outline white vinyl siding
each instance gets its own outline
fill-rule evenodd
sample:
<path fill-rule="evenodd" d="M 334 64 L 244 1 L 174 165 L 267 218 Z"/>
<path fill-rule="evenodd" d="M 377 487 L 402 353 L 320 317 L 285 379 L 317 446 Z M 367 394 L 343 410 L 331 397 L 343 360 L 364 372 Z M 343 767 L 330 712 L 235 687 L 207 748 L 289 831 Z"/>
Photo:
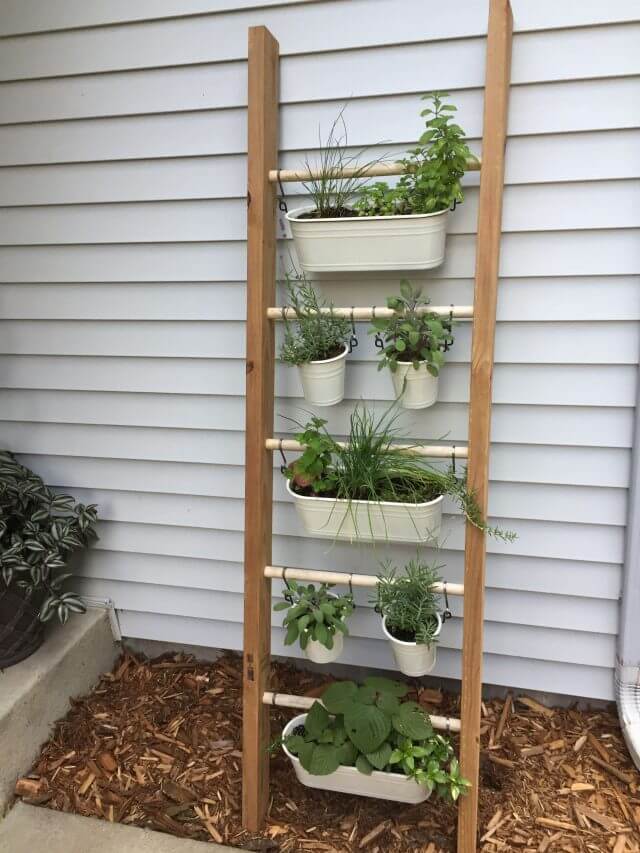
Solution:
<path fill-rule="evenodd" d="M 281 46 L 281 165 L 296 166 L 346 100 L 350 143 L 395 153 L 403 151 L 420 133 L 419 94 L 433 88 L 450 90 L 473 149 L 481 153 L 486 0 L 436 6 L 425 15 L 423 0 L 108 0 L 5 0 L 0 24 L 0 444 L 15 451 L 50 483 L 100 505 L 100 540 L 81 565 L 83 591 L 115 600 L 124 635 L 238 649 L 242 643 L 243 468 L 246 227 L 246 29 L 255 24 L 269 25 Z M 640 333 L 640 10 L 633 0 L 571 2 L 513 0 L 515 27 L 494 381 L 490 506 L 492 517 L 520 534 L 513 546 L 489 542 L 485 637 L 485 682 L 588 697 L 612 698 Z M 275 454 L 274 563 L 371 572 L 382 557 L 408 558 L 412 549 L 352 547 L 305 538 L 285 494 Z M 461 323 L 440 384 L 440 402 L 429 411 L 407 414 L 404 424 L 413 437 L 462 443 L 466 440 L 470 327 Z M 451 219 L 447 261 L 438 271 L 418 276 L 435 305 L 472 301 L 478 174 L 467 177 L 467 200 Z M 327 413 L 333 430 L 344 433 L 354 402 L 365 396 L 381 411 L 392 398 L 389 377 L 376 372 L 373 343 L 361 326 L 359 347 L 349 359 L 346 401 Z M 360 594 L 344 661 L 390 668 L 392 660 L 365 592 Z M 338 304 L 382 304 L 398 278 L 377 274 L 324 281 L 325 290 Z M 463 526 L 453 504 L 446 504 L 447 537 L 440 556 L 449 580 L 462 580 Z M 459 677 L 462 603 L 453 601 L 454 618 L 443 633 L 436 675 Z M 300 417 L 300 387 L 294 370 L 277 367 L 276 431 L 288 428 L 280 415 Z M 300 185 L 287 188 L 289 207 L 303 202 Z M 273 633 L 274 653 L 284 651 L 277 615 Z"/>

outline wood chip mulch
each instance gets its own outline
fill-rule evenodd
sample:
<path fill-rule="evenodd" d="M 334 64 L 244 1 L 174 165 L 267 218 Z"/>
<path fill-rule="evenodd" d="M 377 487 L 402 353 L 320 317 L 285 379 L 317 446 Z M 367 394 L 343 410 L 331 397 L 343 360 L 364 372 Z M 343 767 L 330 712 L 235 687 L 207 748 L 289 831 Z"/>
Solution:
<path fill-rule="evenodd" d="M 241 829 L 241 659 L 229 653 L 213 663 L 199 663 L 178 654 L 147 662 L 126 651 L 112 673 L 106 674 L 91 695 L 74 701 L 66 718 L 59 722 L 30 774 L 19 781 L 15 790 L 28 802 L 55 809 L 150 828 L 178 836 L 227 844 L 255 851 L 364 851 L 371 853 L 438 853 L 455 850 L 456 807 L 434 801 L 412 806 L 310 790 L 299 785 L 288 762 L 280 752 L 271 761 L 271 800 L 265 833 L 253 837 Z M 483 705 L 479 846 L 481 852 L 586 853 L 640 853 L 640 777 L 628 756 L 614 712 L 545 708 L 528 697 L 506 698 Z M 284 664 L 274 664 L 272 684 L 276 691 L 316 695 L 327 680 Z M 459 698 L 436 690 L 418 688 L 418 698 L 428 711 L 459 716 Z M 275 738 L 292 711 L 271 709 L 272 733 Z"/>

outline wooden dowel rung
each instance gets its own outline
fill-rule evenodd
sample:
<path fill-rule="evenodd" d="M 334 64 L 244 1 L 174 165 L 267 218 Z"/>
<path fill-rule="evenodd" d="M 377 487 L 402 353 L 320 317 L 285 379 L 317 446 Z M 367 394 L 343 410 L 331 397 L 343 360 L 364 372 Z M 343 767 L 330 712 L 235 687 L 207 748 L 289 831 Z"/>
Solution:
<path fill-rule="evenodd" d="M 378 579 L 375 575 L 302 569 L 289 567 L 275 566 L 266 566 L 264 572 L 265 577 L 273 579 L 284 579 L 286 573 L 286 579 L 333 584 L 343 584 L 355 587 L 373 587 L 377 585 Z M 440 593 L 445 592 L 449 595 L 464 595 L 464 586 L 460 584 L 447 582 L 438 582 L 433 585 L 433 591 Z"/>
<path fill-rule="evenodd" d="M 468 449 L 466 445 L 447 446 L 435 445 L 426 445 L 392 444 L 391 448 L 421 456 L 436 458 L 466 459 L 468 456 Z M 281 450 L 295 452 L 303 452 L 306 446 L 294 439 L 267 438 L 265 444 L 266 449 L 274 451 Z M 335 442 L 341 447 L 346 447 L 348 443 L 342 442 Z"/>
<path fill-rule="evenodd" d="M 282 707 L 305 711 L 309 710 L 316 701 L 322 700 L 310 697 L 271 692 L 266 692 L 262 695 L 264 704 L 278 707 Z M 460 720 L 456 718 L 446 717 L 435 715 L 428 715 L 434 729 L 452 732 L 460 732 Z"/>
<path fill-rule="evenodd" d="M 373 163 L 369 166 L 357 166 L 334 170 L 325 174 L 321 169 L 304 168 L 295 170 L 275 169 L 269 171 L 269 181 L 273 183 L 279 182 L 302 182 L 317 179 L 323 176 L 334 179 L 338 178 L 367 177 L 383 177 L 405 174 L 408 170 L 400 163 L 381 163 Z M 467 160 L 466 171 L 478 171 L 482 167 L 480 158 L 472 157 Z"/>
<path fill-rule="evenodd" d="M 383 319 L 395 316 L 396 312 L 392 309 L 380 306 L 370 307 L 331 307 L 322 308 L 320 313 L 325 314 L 333 313 L 334 316 L 347 318 L 356 321 L 362 321 L 377 318 Z M 473 306 L 468 305 L 460 306 L 426 306 L 418 308 L 416 314 L 434 314 L 445 318 L 451 316 L 455 319 L 471 319 L 473 315 Z M 267 312 L 267 318 L 273 320 L 295 319 L 297 315 L 296 309 L 289 307 L 268 307 Z"/>

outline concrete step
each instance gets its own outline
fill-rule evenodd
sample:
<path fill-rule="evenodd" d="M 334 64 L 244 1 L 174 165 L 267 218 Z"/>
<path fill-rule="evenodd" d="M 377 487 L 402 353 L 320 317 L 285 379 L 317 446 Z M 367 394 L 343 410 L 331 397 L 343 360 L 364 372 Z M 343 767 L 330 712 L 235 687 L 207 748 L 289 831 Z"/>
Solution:
<path fill-rule="evenodd" d="M 111 669 L 119 651 L 113 637 L 106 610 L 91 608 L 85 615 L 73 617 L 66 625 L 53 624 L 48 628 L 44 644 L 33 655 L 15 666 L 0 671 L 0 820 L 11 802 L 16 779 L 28 771 L 38 754 L 41 746 L 49 737 L 53 723 L 67 713 L 70 698 L 85 694 L 95 684 L 102 673 Z"/>
<path fill-rule="evenodd" d="M 150 830 L 110 823 L 104 821 L 27 805 L 20 801 L 0 825 L 0 853 L 84 853 L 156 853 L 214 853 L 236 849 L 216 844 L 182 839 Z"/>

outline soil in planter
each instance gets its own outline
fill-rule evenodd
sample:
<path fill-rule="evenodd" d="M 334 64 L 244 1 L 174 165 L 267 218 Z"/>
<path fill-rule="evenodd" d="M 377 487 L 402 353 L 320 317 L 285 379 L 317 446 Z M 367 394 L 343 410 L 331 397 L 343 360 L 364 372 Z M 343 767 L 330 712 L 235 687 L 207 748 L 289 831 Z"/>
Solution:
<path fill-rule="evenodd" d="M 368 500 L 372 502 L 385 501 L 412 504 L 432 501 L 441 496 L 441 492 L 436 488 L 425 488 L 416 501 L 416 493 L 414 488 L 406 485 L 399 480 L 394 486 L 394 494 L 380 495 L 376 500 L 372 500 L 366 493 L 349 496 L 351 500 Z M 303 486 L 293 479 L 292 488 L 295 493 L 307 497 L 319 497 L 337 499 L 346 499 L 343 495 L 339 495 L 335 490 L 317 492 L 310 486 Z"/>
<path fill-rule="evenodd" d="M 387 621 L 386 625 L 388 632 L 396 639 L 402 642 L 412 643 L 416 642 L 414 633 L 410 631 L 401 629 L 390 625 Z"/>
<path fill-rule="evenodd" d="M 295 218 L 302 220 L 307 219 L 338 218 L 357 218 L 358 214 L 353 209 L 345 207 L 340 207 L 327 210 L 321 213 L 317 208 L 306 212 Z"/>
<path fill-rule="evenodd" d="M 413 632 L 396 627 L 391 625 L 387 618 L 386 627 L 388 632 L 396 639 L 402 642 L 412 643 L 416 642 L 415 634 Z"/>
<path fill-rule="evenodd" d="M 264 832 L 254 836 L 241 830 L 241 766 L 242 660 L 230 653 L 211 663 L 199 663 L 178 654 L 147 662 L 126 651 L 113 671 L 104 676 L 91 694 L 75 701 L 42 750 L 29 779 L 19 781 L 18 790 L 30 791 L 29 803 L 154 829 L 177 836 L 228 844 L 252 851 L 323 851 L 341 853 L 452 853 L 455 849 L 457 808 L 436 800 L 413 806 L 308 789 L 298 783 L 287 757 L 279 749 L 271 761 L 271 798 Z M 550 710 L 525 697 L 517 700 L 494 700 L 483 703 L 480 807 L 479 822 L 482 853 L 518 850 L 577 853 L 640 850 L 640 777 L 629 759 L 614 711 Z M 318 696 L 329 679 L 275 662 L 269 684 L 275 691 Z M 459 697 L 415 684 L 413 696 L 431 713 L 459 715 Z M 275 739 L 295 712 L 275 708 L 271 710 L 271 736 Z"/>

